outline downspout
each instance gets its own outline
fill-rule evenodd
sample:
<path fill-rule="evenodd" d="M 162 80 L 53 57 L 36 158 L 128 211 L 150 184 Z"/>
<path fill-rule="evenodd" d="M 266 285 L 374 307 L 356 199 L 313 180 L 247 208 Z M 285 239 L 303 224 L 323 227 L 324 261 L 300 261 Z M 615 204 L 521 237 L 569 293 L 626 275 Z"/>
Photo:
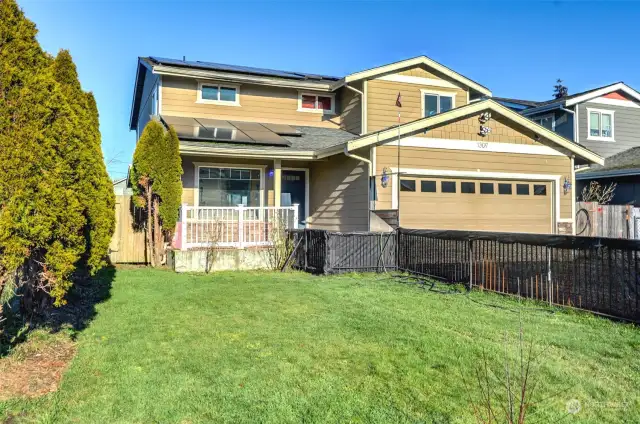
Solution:
<path fill-rule="evenodd" d="M 356 155 L 348 151 L 348 146 L 344 146 L 344 154 L 348 157 L 367 163 L 369 172 L 368 173 L 370 177 L 373 176 L 372 161 L 363 157 Z"/>

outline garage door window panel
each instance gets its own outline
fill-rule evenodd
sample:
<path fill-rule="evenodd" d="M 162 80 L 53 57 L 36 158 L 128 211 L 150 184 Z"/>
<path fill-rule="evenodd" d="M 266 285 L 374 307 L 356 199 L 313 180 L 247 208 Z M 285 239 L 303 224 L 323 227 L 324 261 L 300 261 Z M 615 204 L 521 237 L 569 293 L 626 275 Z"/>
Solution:
<path fill-rule="evenodd" d="M 547 186 L 545 185 L 534 185 L 534 195 L 542 196 L 546 196 L 547 194 Z"/>
<path fill-rule="evenodd" d="M 442 181 L 441 184 L 441 192 L 444 193 L 456 193 L 456 182 L 454 181 Z"/>
<path fill-rule="evenodd" d="M 473 194 L 476 192 L 475 187 L 475 182 L 462 182 L 461 185 L 461 193 L 469 194 Z"/>
<path fill-rule="evenodd" d="M 411 180 L 401 179 L 400 184 L 401 187 L 401 191 L 408 192 L 415 192 L 416 190 L 416 182 L 415 180 Z"/>
<path fill-rule="evenodd" d="M 480 183 L 480 193 L 483 194 L 494 194 L 494 183 Z"/>
<path fill-rule="evenodd" d="M 436 181 L 430 180 L 425 180 L 421 181 L 421 192 L 428 193 L 435 193 L 436 191 Z"/>
<path fill-rule="evenodd" d="M 516 191 L 517 195 L 529 195 L 530 193 L 530 189 L 529 184 L 517 184 L 516 187 Z"/>
<path fill-rule="evenodd" d="M 501 195 L 512 195 L 512 184 L 511 184 L 502 183 L 498 184 L 498 193 Z"/>

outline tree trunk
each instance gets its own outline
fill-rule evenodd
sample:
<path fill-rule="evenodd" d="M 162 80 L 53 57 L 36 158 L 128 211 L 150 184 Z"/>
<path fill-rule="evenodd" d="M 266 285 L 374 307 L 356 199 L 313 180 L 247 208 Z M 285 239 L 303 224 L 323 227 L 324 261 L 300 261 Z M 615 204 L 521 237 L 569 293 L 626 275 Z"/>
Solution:
<path fill-rule="evenodd" d="M 154 249 L 156 266 L 162 265 L 162 259 L 164 250 L 163 245 L 163 241 L 162 230 L 160 226 L 159 217 L 159 200 L 158 196 L 154 196 L 153 201 L 153 221 L 154 243 Z"/>
<path fill-rule="evenodd" d="M 156 267 L 155 245 L 154 241 L 153 228 L 153 208 L 152 199 L 153 195 L 151 186 L 148 180 L 145 185 L 147 212 L 147 235 L 148 255 L 151 267 Z"/>

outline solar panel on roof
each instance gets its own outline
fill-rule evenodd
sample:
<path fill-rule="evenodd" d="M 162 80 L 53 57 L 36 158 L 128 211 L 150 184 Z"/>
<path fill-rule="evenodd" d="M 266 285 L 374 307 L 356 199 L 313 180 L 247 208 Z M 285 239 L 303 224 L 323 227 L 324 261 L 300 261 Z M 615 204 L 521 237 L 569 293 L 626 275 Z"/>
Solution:
<path fill-rule="evenodd" d="M 215 70 L 233 72 L 245 73 L 257 75 L 270 76 L 301 80 L 304 79 L 330 80 L 335 81 L 340 79 L 336 77 L 285 71 L 262 68 L 206 62 L 200 61 L 184 61 L 173 59 L 150 56 L 150 59 L 161 64 Z"/>
<path fill-rule="evenodd" d="M 167 125 L 171 125 L 181 139 L 189 140 L 212 141 L 228 142 L 242 144 L 255 144 L 289 146 L 292 144 L 271 130 L 258 123 L 242 122 L 220 120 L 204 118 L 192 118 L 169 116 L 162 115 L 162 119 Z"/>
<path fill-rule="evenodd" d="M 296 129 L 288 125 L 282 124 L 274 124 L 264 123 L 263 126 L 270 130 L 279 135 L 296 136 L 300 136 L 303 134 Z"/>

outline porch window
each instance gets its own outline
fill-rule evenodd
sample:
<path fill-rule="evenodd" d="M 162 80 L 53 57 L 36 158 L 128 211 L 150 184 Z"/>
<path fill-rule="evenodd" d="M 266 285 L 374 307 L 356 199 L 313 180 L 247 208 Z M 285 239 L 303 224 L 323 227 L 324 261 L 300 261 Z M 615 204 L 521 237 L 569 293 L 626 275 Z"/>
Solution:
<path fill-rule="evenodd" d="M 214 167 L 199 167 L 199 206 L 226 207 L 235 207 L 240 204 L 251 207 L 256 207 L 261 206 L 260 191 L 261 171 L 257 169 L 229 168 Z"/>
<path fill-rule="evenodd" d="M 455 106 L 455 101 L 453 95 L 448 95 L 436 93 L 431 93 L 423 91 L 423 116 L 426 117 L 432 116 L 453 109 Z"/>

